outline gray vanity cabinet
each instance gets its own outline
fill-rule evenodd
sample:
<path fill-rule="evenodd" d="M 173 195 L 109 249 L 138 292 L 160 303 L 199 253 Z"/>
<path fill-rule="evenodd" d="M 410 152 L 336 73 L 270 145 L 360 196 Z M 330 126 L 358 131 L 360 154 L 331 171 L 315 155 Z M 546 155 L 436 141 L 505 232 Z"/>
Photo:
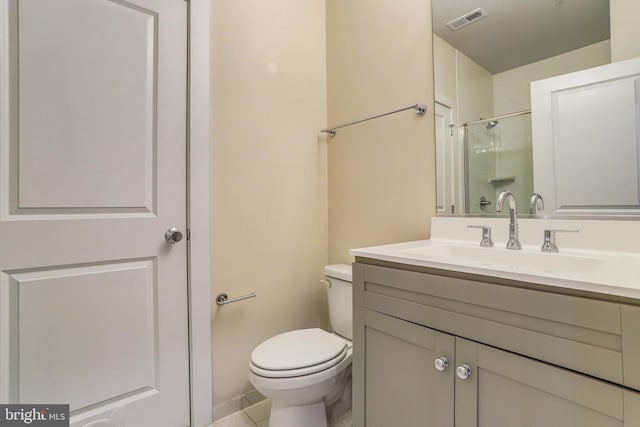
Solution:
<path fill-rule="evenodd" d="M 623 367 L 628 366 L 635 376 L 639 348 L 638 335 L 640 310 L 633 306 L 479 281 L 467 278 L 440 276 L 437 271 L 421 272 L 355 262 L 354 267 L 354 357 L 353 362 L 354 392 L 353 401 L 354 427 L 569 427 L 640 427 L 640 396 L 637 379 L 623 374 Z M 471 369 L 468 377 L 462 380 L 455 370 L 463 365 Z"/>

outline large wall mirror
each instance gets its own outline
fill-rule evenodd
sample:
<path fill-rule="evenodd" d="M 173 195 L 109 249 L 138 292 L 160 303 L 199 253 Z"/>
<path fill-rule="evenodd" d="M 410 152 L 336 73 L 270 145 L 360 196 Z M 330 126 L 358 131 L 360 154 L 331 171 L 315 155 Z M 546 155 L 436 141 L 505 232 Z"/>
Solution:
<path fill-rule="evenodd" d="M 537 191 L 534 175 L 542 173 L 534 168 L 534 154 L 538 152 L 532 130 L 531 82 L 603 66 L 612 62 L 609 0 L 432 0 L 435 92 L 437 179 L 437 214 L 495 215 L 496 196 L 505 189 L 512 191 L 518 200 L 519 214 L 554 214 L 555 209 L 539 211 L 540 203 L 529 204 Z M 600 178 L 589 175 L 595 168 L 582 165 L 578 182 L 584 183 L 580 190 L 587 193 L 589 186 L 602 193 L 602 186 L 588 184 Z M 638 156 L 627 179 L 635 182 L 628 191 L 638 197 Z M 640 209 L 620 209 L 620 214 L 637 215 Z M 631 93 L 635 84 L 636 99 L 640 91 L 640 84 L 630 81 Z M 564 164 L 565 169 L 576 175 L 579 170 L 571 171 L 572 164 Z M 640 140 L 640 134 L 632 136 L 633 141 Z M 596 201 L 594 205 L 610 203 Z M 588 195 L 595 200 L 598 194 Z M 580 213 L 580 205 L 573 212 Z"/>

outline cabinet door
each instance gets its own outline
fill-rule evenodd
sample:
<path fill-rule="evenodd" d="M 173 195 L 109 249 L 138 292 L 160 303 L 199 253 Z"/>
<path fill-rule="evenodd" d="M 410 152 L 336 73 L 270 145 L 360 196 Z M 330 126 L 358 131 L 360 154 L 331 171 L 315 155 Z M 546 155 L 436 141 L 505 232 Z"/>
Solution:
<path fill-rule="evenodd" d="M 365 342 L 365 426 L 370 427 L 453 427 L 454 386 L 453 373 L 454 350 L 455 340 L 453 336 L 445 334 L 405 321 L 368 310 L 364 310 Z M 434 365 L 435 358 L 446 358 L 451 365 L 439 372 Z"/>
<path fill-rule="evenodd" d="M 565 427 L 570 426 L 593 427 L 628 427 L 640 425 L 640 394 L 570 371 L 470 341 L 456 338 L 456 367 L 466 363 L 471 369 L 471 374 L 466 381 L 456 377 L 456 427 Z"/>

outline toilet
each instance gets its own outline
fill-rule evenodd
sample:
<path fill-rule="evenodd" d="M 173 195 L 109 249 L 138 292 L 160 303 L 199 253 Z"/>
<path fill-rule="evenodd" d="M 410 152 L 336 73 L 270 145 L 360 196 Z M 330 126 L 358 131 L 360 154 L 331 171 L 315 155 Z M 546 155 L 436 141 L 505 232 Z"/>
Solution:
<path fill-rule="evenodd" d="M 327 265 L 324 269 L 326 279 L 330 322 L 333 334 L 318 328 L 294 330 L 280 334 L 268 339 L 256 347 L 252 353 L 249 371 L 249 380 L 257 390 L 272 400 L 269 427 L 327 427 L 327 420 L 339 417 L 351 410 L 352 317 L 352 272 L 351 265 L 343 264 Z"/>

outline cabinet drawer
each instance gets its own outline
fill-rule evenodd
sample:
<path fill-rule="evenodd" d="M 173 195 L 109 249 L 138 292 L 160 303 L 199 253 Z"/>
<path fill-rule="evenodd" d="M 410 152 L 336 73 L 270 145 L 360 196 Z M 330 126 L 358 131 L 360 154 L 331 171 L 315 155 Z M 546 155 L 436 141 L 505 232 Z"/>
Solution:
<path fill-rule="evenodd" d="M 354 302 L 369 309 L 418 324 L 507 350 L 640 390 L 640 368 L 636 368 L 633 363 L 640 359 L 640 308 L 616 303 L 498 284 L 356 263 L 354 267 Z"/>

